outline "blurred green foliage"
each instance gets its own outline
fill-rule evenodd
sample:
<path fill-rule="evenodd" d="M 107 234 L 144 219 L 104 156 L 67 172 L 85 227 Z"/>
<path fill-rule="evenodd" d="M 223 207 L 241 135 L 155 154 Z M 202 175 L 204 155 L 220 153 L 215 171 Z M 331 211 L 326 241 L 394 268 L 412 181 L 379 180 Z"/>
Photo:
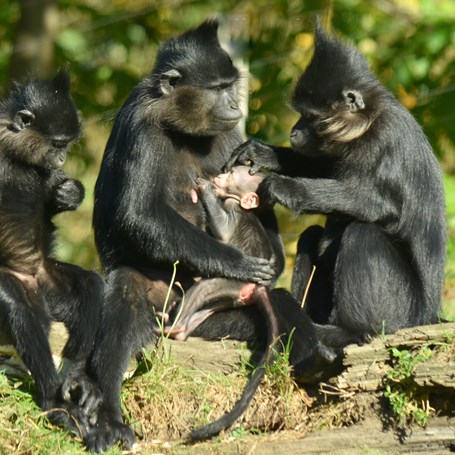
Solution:
<path fill-rule="evenodd" d="M 455 2 L 451 0 L 378 0 L 374 2 L 355 0 L 277 0 L 205 1 L 191 0 L 54 0 L 58 7 L 58 26 L 54 41 L 54 70 L 65 62 L 71 62 L 73 96 L 85 120 L 85 139 L 75 148 L 66 168 L 69 172 L 82 180 L 87 189 L 87 200 L 79 211 L 58 216 L 60 230 L 59 257 L 87 267 L 99 267 L 93 243 L 91 227 L 92 191 L 113 117 L 133 87 L 152 68 L 157 47 L 160 41 L 196 25 L 207 17 L 219 16 L 224 26 L 221 34 L 232 47 L 233 53 L 243 61 L 250 73 L 248 113 L 245 133 L 275 144 L 286 144 L 291 127 L 297 116 L 287 105 L 293 85 L 311 57 L 313 40 L 312 31 L 316 15 L 320 15 L 325 25 L 344 38 L 354 43 L 366 56 L 374 72 L 414 114 L 423 126 L 446 173 L 455 173 L 455 126 L 454 117 L 455 95 Z M 8 66 L 14 51 L 14 32 L 20 16 L 20 1 L 11 0 L 0 7 L 0 87 L 8 86 Z M 279 215 L 292 264 L 292 251 L 296 238 L 308 221 L 300 218 L 289 222 L 289 215 L 280 208 Z M 455 256 L 455 246 L 450 242 L 449 264 Z M 449 181 L 448 188 L 455 186 Z"/>

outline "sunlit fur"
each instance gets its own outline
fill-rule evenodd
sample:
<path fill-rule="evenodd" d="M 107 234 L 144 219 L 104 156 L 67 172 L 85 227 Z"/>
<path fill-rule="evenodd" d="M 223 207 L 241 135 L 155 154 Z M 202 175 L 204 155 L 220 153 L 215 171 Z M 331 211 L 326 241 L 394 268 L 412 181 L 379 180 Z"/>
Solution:
<path fill-rule="evenodd" d="M 333 115 L 321 119 L 315 122 L 315 128 L 318 134 L 328 141 L 339 142 L 350 142 L 362 136 L 370 127 L 374 121 L 374 116 L 367 113 L 361 112 L 352 113 L 342 105 L 333 105 Z"/>
<path fill-rule="evenodd" d="M 103 328 L 95 345 L 91 371 L 103 391 L 103 402 L 98 417 L 98 425 L 85 440 L 90 450 L 101 451 L 122 439 L 130 447 L 134 441 L 134 431 L 123 423 L 120 405 L 120 393 L 124 370 L 131 355 L 154 337 L 155 311 L 162 311 L 166 296 L 162 291 L 162 282 L 170 282 L 174 264 L 178 260 L 177 281 L 187 290 L 196 277 L 220 277 L 258 281 L 258 275 L 282 270 L 284 259 L 274 214 L 269 211 L 261 217 L 277 259 L 273 269 L 265 259 L 252 258 L 233 246 L 222 243 L 208 234 L 206 214 L 201 202 L 194 203 L 191 196 L 198 177 L 210 179 L 219 173 L 243 138 L 238 123 L 242 114 L 235 107 L 239 74 L 228 55 L 221 47 L 217 35 L 218 24 L 214 21 L 208 21 L 193 29 L 164 43 L 159 49 L 154 69 L 133 90 L 117 115 L 104 155 L 95 189 L 94 226 L 96 244 L 107 276 L 107 288 Z M 229 311 L 218 313 L 214 322 L 208 320 L 199 334 L 210 339 L 226 336 L 257 341 L 259 331 L 266 332 L 262 317 L 257 309 L 246 311 Z M 178 299 L 180 294 L 175 286 L 173 298 Z"/>
<path fill-rule="evenodd" d="M 88 418 L 85 414 L 87 403 L 97 402 L 96 392 L 89 398 L 94 388 L 85 373 L 85 364 L 92 348 L 101 314 L 103 281 L 99 275 L 56 260 L 52 255 L 55 229 L 52 219 L 57 213 L 76 209 L 84 198 L 84 188 L 80 182 L 70 178 L 61 168 L 70 144 L 80 135 L 80 120 L 70 93 L 69 74 L 62 69 L 53 80 L 32 80 L 23 85 L 18 85 L 0 105 L 0 331 L 9 335 L 35 382 L 37 402 L 51 421 L 83 436 L 87 430 Z M 68 382 L 56 372 L 48 340 L 51 321 L 63 322 L 70 334 L 62 354 L 72 362 L 67 374 L 72 377 Z M 67 402 L 64 396 L 65 383 L 69 390 L 76 386 L 87 399 L 82 409 L 73 414 L 76 404 Z"/>
<path fill-rule="evenodd" d="M 293 96 L 293 105 L 296 110 L 304 115 L 309 114 L 315 117 L 314 128 L 327 141 L 341 142 L 346 143 L 361 137 L 371 126 L 382 111 L 386 96 L 386 92 L 379 82 L 369 70 L 366 60 L 356 49 L 339 41 L 324 31 L 319 25 L 316 30 L 316 37 L 314 55 L 309 65 L 297 83 Z M 365 108 L 351 113 L 343 98 L 343 91 L 358 90 L 364 99 Z"/>

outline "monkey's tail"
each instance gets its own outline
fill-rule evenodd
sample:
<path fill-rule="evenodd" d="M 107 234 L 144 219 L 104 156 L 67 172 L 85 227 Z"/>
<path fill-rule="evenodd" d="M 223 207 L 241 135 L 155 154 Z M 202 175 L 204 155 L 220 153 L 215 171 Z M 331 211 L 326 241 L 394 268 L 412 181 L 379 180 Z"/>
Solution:
<path fill-rule="evenodd" d="M 191 442 L 201 441 L 215 436 L 232 425 L 246 410 L 253 398 L 264 376 L 266 367 L 274 362 L 276 355 L 275 347 L 279 340 L 279 336 L 277 320 L 272 307 L 269 296 L 268 291 L 264 286 L 259 286 L 255 291 L 257 302 L 265 316 L 268 328 L 268 341 L 267 348 L 261 359 L 257 368 L 254 372 L 244 390 L 240 398 L 231 410 L 217 420 L 211 423 L 192 431 L 189 436 Z"/>

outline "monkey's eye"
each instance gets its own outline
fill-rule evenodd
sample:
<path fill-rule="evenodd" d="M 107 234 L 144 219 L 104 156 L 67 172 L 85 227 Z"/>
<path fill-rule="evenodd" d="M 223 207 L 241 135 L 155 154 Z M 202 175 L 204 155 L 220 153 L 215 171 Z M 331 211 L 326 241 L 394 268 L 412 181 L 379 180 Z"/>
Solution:
<path fill-rule="evenodd" d="M 317 116 L 314 114 L 310 112 L 305 112 L 301 114 L 305 119 L 311 122 L 312 121 L 316 120 Z"/>
<path fill-rule="evenodd" d="M 231 85 L 227 83 L 223 83 L 212 87 L 212 90 L 218 92 L 228 89 L 230 86 Z"/>
<path fill-rule="evenodd" d="M 64 148 L 68 145 L 68 141 L 66 140 L 53 139 L 51 142 L 53 147 L 57 148 L 59 149 Z"/>

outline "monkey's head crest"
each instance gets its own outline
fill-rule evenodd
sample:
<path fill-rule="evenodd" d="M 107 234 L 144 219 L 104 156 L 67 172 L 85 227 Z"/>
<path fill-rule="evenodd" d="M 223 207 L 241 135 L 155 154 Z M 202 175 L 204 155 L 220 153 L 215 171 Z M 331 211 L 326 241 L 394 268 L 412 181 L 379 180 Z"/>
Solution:
<path fill-rule="evenodd" d="M 21 130 L 25 125 L 47 136 L 61 136 L 77 138 L 81 131 L 81 122 L 77 110 L 70 93 L 70 76 L 67 66 L 60 69 L 54 78 L 49 80 L 33 79 L 22 85 L 17 85 L 10 95 L 6 103 L 8 107 L 8 112 L 11 119 L 20 120 L 14 129 Z"/>
<path fill-rule="evenodd" d="M 334 102 L 339 101 L 346 90 L 357 90 L 361 92 L 379 87 L 379 83 L 373 74 L 369 70 L 367 61 L 356 48 L 341 41 L 326 31 L 318 21 L 315 31 L 315 46 L 312 60 L 298 82 L 293 97 L 293 102 L 300 111 L 301 104 L 306 104 L 309 110 L 316 107 L 326 109 Z"/>
<path fill-rule="evenodd" d="M 238 78 L 238 71 L 228 54 L 222 48 L 218 39 L 217 33 L 219 24 L 216 18 L 202 22 L 198 27 L 189 30 L 178 36 L 174 37 L 163 43 L 159 50 L 153 74 L 159 75 L 173 71 L 177 71 L 180 75 L 187 83 L 205 86 L 209 82 L 224 79 L 232 80 Z"/>

